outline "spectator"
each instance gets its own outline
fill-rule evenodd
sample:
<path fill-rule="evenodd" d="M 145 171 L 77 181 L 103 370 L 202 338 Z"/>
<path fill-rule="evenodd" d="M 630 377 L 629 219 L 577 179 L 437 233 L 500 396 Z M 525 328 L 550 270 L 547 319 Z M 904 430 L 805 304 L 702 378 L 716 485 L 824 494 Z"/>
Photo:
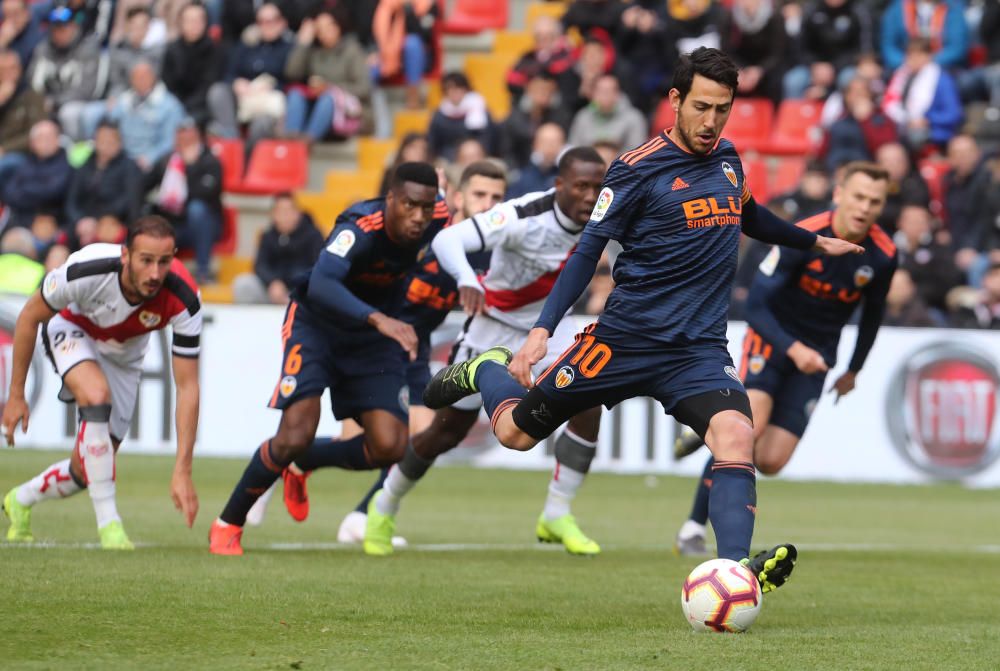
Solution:
<path fill-rule="evenodd" d="M 544 73 L 555 78 L 573 66 L 575 61 L 571 48 L 558 21 L 548 16 L 540 16 L 531 28 L 534 41 L 532 49 L 521 56 L 507 75 L 507 85 L 512 97 L 512 108 L 517 106 L 529 82 L 534 78 Z"/>
<path fill-rule="evenodd" d="M 669 0 L 666 4 L 666 15 L 663 20 L 664 24 L 664 50 L 662 58 L 667 72 L 672 71 L 680 54 L 688 53 L 699 47 L 722 48 L 722 29 L 726 16 L 722 5 L 711 0 Z"/>
<path fill-rule="evenodd" d="M 791 192 L 777 196 L 770 201 L 769 206 L 775 208 L 787 219 L 791 221 L 799 221 L 828 210 L 831 206 L 831 180 L 822 163 L 818 161 L 810 161 L 807 165 L 797 188 Z"/>
<path fill-rule="evenodd" d="M 63 131 L 73 140 L 83 140 L 86 134 L 83 124 L 84 111 L 89 102 L 97 100 L 102 92 L 101 72 L 106 66 L 106 57 L 102 54 L 99 36 L 81 32 L 81 28 L 73 19 L 73 11 L 66 6 L 54 8 L 49 15 L 49 37 L 37 47 L 27 75 L 32 87 L 47 97 L 57 112 Z"/>
<path fill-rule="evenodd" d="M 208 91 L 208 106 L 214 122 L 213 133 L 226 138 L 235 138 L 239 136 L 238 122 L 250 124 L 248 133 L 250 144 L 273 133 L 276 122 L 285 114 L 285 99 L 281 89 L 285 82 L 284 71 L 293 44 L 287 35 L 287 23 L 275 3 L 268 2 L 260 5 L 256 13 L 256 30 L 242 40 L 230 54 L 229 64 L 224 80 L 213 84 Z"/>
<path fill-rule="evenodd" d="M 894 237 L 899 255 L 899 267 L 909 272 L 915 284 L 918 294 L 932 311 L 937 311 L 936 318 L 942 318 L 946 311 L 946 297 L 949 291 L 963 282 L 963 276 L 954 264 L 951 251 L 935 239 L 932 215 L 927 208 L 915 205 L 908 205 L 903 208 L 899 218 L 898 230 Z"/>
<path fill-rule="evenodd" d="M 47 269 L 35 260 L 35 248 L 33 239 L 29 231 L 21 227 L 10 231 L 5 235 L 0 243 L 0 293 L 7 294 L 19 294 L 27 297 L 38 291 L 39 287 Z"/>
<path fill-rule="evenodd" d="M 73 175 L 70 182 L 66 205 L 66 219 L 75 247 L 83 246 L 96 240 L 99 218 L 104 214 L 112 214 L 122 221 L 132 221 L 137 218 L 141 186 L 141 176 L 134 163 L 126 155 L 122 148 L 122 137 L 118 127 L 110 121 L 103 121 L 95 132 L 94 151 L 88 159 Z"/>
<path fill-rule="evenodd" d="M 0 181 L 3 181 L 8 165 L 15 165 L 23 160 L 21 153 L 28 151 L 30 128 L 45 116 L 45 101 L 43 97 L 28 86 L 21 76 L 22 70 L 17 51 L 0 49 Z"/>
<path fill-rule="evenodd" d="M 604 33 L 600 31 L 587 37 L 579 51 L 579 58 L 573 67 L 565 71 L 559 78 L 561 95 L 565 108 L 575 113 L 592 101 L 596 84 L 601 75 L 612 74 L 616 76 L 620 87 L 625 85 L 629 88 L 622 90 L 632 103 L 638 99 L 638 93 L 634 86 L 630 68 L 625 62 L 618 58 L 613 46 Z"/>
<path fill-rule="evenodd" d="M 398 165 L 407 162 L 432 162 L 433 157 L 430 151 L 430 146 L 426 135 L 418 133 L 409 133 L 402 138 L 393 159 L 392 163 L 384 170 L 379 189 L 379 196 L 383 198 L 388 191 L 392 173 Z"/>
<path fill-rule="evenodd" d="M 898 125 L 900 135 L 905 138 L 914 151 L 921 149 L 927 142 L 943 147 L 958 129 L 963 119 L 964 114 L 956 83 L 950 74 L 932 59 L 930 41 L 922 38 L 915 38 L 908 43 L 904 64 L 892 75 L 883 104 L 886 115 Z"/>
<path fill-rule="evenodd" d="M 926 305 L 917 293 L 916 286 L 909 272 L 905 269 L 897 269 L 893 275 L 886 299 L 886 308 L 882 325 L 900 327 L 925 327 L 944 326 L 940 322 L 935 320 Z"/>
<path fill-rule="evenodd" d="M 788 70 L 783 79 L 784 97 L 790 99 L 804 98 L 823 101 L 835 88 L 844 89 L 854 76 L 856 64 L 862 55 L 874 52 L 875 46 L 872 17 L 866 4 L 860 0 L 818 0 L 805 9 L 801 29 L 802 58 L 804 62 Z"/>
<path fill-rule="evenodd" d="M 147 5 L 134 6 L 127 11 L 125 30 L 122 39 L 113 46 L 110 52 L 109 74 L 107 96 L 114 97 L 125 91 L 129 85 L 132 67 L 138 60 L 144 60 L 153 65 L 156 72 L 160 72 L 165 46 L 165 31 L 161 33 L 158 39 L 150 40 L 152 31 L 150 27 L 153 20 L 152 13 Z"/>
<path fill-rule="evenodd" d="M 986 162 L 986 178 L 979 182 L 978 187 L 971 199 L 977 204 L 976 223 L 975 227 L 978 233 L 978 241 L 975 248 L 987 255 L 990 264 L 1000 263 L 1000 154 L 993 154 Z"/>
<path fill-rule="evenodd" d="M 877 223 L 891 235 L 897 230 L 897 221 L 903 207 L 911 205 L 927 208 L 930 203 L 930 195 L 928 187 L 921 175 L 914 168 L 912 160 L 906 148 L 897 142 L 883 144 L 876 152 L 876 162 L 888 171 L 889 175 L 888 193 L 886 203 Z"/>
<path fill-rule="evenodd" d="M 161 158 L 147 177 L 146 189 L 158 188 L 153 211 L 169 219 L 176 229 L 178 249 L 194 249 L 196 264 L 196 279 L 200 285 L 214 281 L 211 271 L 212 246 L 221 234 L 222 212 L 222 171 L 220 163 L 203 141 L 200 129 L 192 119 L 185 119 L 175 132 L 175 151 Z"/>
<path fill-rule="evenodd" d="M 648 127 L 645 119 L 641 113 L 637 111 L 620 91 L 617 78 L 612 75 L 601 75 L 595 84 L 591 104 L 577 112 L 570 129 L 569 143 L 573 145 L 591 145 L 599 141 L 613 142 L 627 150 L 638 146 L 648 139 Z"/>
<path fill-rule="evenodd" d="M 164 5 L 175 5 L 181 2 L 190 3 L 192 0 L 136 0 L 116 0 L 114 7 L 114 18 L 109 40 L 112 45 L 129 40 L 129 34 L 136 30 L 130 19 L 133 11 L 137 9 L 144 10 L 149 16 L 146 28 L 141 31 L 142 39 L 138 44 L 147 49 L 158 47 L 162 50 L 168 40 L 168 24 L 163 17 L 165 10 L 172 9 Z M 128 67 L 123 72 L 127 81 Z M 155 7 L 156 16 L 152 15 Z M 175 9 L 173 13 L 180 11 Z"/>
<path fill-rule="evenodd" d="M 31 235 L 35 254 L 32 258 L 45 261 L 54 247 L 68 247 L 66 234 L 60 226 L 61 213 L 44 208 L 36 212 L 30 226 L 29 231 Z M 57 255 L 62 253 L 58 250 Z"/>
<path fill-rule="evenodd" d="M 207 97 L 209 88 L 220 79 L 224 54 L 222 49 L 208 34 L 208 15 L 204 5 L 193 3 L 185 6 L 178 15 L 179 37 L 166 47 L 162 69 L 162 79 L 167 88 L 181 103 L 188 114 L 201 124 L 209 120 Z"/>
<path fill-rule="evenodd" d="M 781 99 L 781 84 L 784 67 L 783 61 L 786 50 L 786 35 L 782 15 L 774 9 L 773 0 L 735 0 L 731 10 L 730 20 L 726 23 L 722 33 L 723 50 L 727 52 L 739 67 L 738 95 L 770 98 L 776 105 Z"/>
<path fill-rule="evenodd" d="M 431 65 L 433 29 L 438 13 L 438 0 L 380 0 L 372 18 L 372 33 L 377 46 L 377 55 L 375 59 L 375 75 L 377 79 L 389 79 L 402 72 L 406 90 L 406 107 L 417 110 L 421 107 L 419 86 L 425 73 Z"/>
<path fill-rule="evenodd" d="M 437 156 L 453 160 L 458 144 L 462 141 L 469 138 L 480 140 L 484 146 L 491 146 L 491 121 L 485 100 L 481 94 L 472 90 L 466 76 L 459 72 L 451 72 L 444 75 L 441 82 L 442 90 L 442 102 L 431 118 L 428 136 L 431 152 Z"/>
<path fill-rule="evenodd" d="M 84 35 L 92 35 L 103 48 L 107 47 L 114 17 L 114 7 L 117 0 L 41 0 L 33 10 L 38 12 L 40 7 L 44 13 L 63 7 L 69 10 L 71 20 L 80 27 L 80 32 Z"/>
<path fill-rule="evenodd" d="M 655 96 L 668 88 L 663 54 L 664 40 L 665 11 L 659 11 L 665 7 L 665 3 L 656 3 L 648 1 L 630 3 L 621 14 L 620 21 L 614 31 L 616 53 L 632 65 L 637 86 L 640 105 L 644 110 Z"/>
<path fill-rule="evenodd" d="M 532 144 L 532 152 L 529 164 L 518 172 L 517 178 L 508 185 L 507 199 L 514 198 L 533 192 L 544 191 L 554 186 L 558 170 L 557 165 L 558 159 L 566 145 L 566 135 L 562 128 L 556 124 L 551 123 L 542 125 L 537 131 Z"/>
<path fill-rule="evenodd" d="M 928 40 L 933 61 L 944 68 L 956 68 L 965 66 L 970 42 L 968 27 L 964 14 L 964 3 L 959 0 L 892 0 L 881 17 L 881 50 L 883 63 L 890 72 L 903 65 L 909 43 L 918 38 Z"/>
<path fill-rule="evenodd" d="M 545 71 L 540 71 L 529 79 L 522 96 L 503 123 L 500 135 L 502 147 L 500 153 L 511 167 L 519 168 L 527 164 L 530 157 L 531 141 L 539 126 L 546 123 L 555 123 L 568 130 L 571 118 L 562 103 L 557 86 L 557 78 Z"/>
<path fill-rule="evenodd" d="M 30 227 L 36 213 L 44 208 L 61 215 L 71 174 L 64 150 L 59 146 L 59 129 L 55 122 L 43 120 L 36 123 L 31 129 L 29 137 L 29 153 L 26 160 L 0 182 L 0 200 L 8 206 L 10 213 L 8 226 Z"/>
<path fill-rule="evenodd" d="M 562 18 L 562 24 L 566 29 L 575 28 L 581 35 L 585 35 L 596 29 L 606 30 L 611 26 L 615 26 L 621 23 L 621 17 L 624 7 L 620 0 L 573 0 Z"/>
<path fill-rule="evenodd" d="M 954 316 L 953 321 L 954 325 L 961 328 L 1000 329 L 1000 263 L 995 263 L 990 266 L 983 279 L 982 288 L 971 305 L 959 307 Z"/>
<path fill-rule="evenodd" d="M 474 138 L 467 138 L 457 146 L 452 164 L 459 174 L 469 165 L 475 162 L 487 159 L 488 153 L 480 141 Z"/>
<path fill-rule="evenodd" d="M 947 158 L 950 167 L 944 178 L 943 216 L 951 239 L 952 248 L 956 250 L 955 263 L 963 272 L 967 273 L 969 285 L 977 286 L 988 264 L 987 256 L 977 249 L 981 241 L 980 222 L 977 216 L 984 204 L 979 197 L 985 183 L 989 182 L 989 175 L 982 161 L 981 153 L 975 139 L 969 135 L 960 134 L 953 137 L 948 143 Z"/>
<path fill-rule="evenodd" d="M 153 65 L 141 60 L 133 66 L 131 73 L 131 88 L 119 96 L 110 116 L 119 122 L 126 152 L 143 172 L 147 172 L 162 158 L 170 153 L 175 130 L 184 117 L 183 108 L 179 102 L 158 79 Z"/>
<path fill-rule="evenodd" d="M 621 146 L 616 143 L 605 140 L 593 143 L 593 147 L 601 157 L 604 164 L 610 166 L 611 164 L 622 152 Z"/>
<path fill-rule="evenodd" d="M 27 0 L 1 0 L 0 5 L 0 14 L 2 18 L 0 25 L 0 50 L 11 50 L 17 53 L 23 66 L 30 63 L 35 48 L 44 38 L 44 33 L 38 23 L 37 19 L 30 10 Z"/>
<path fill-rule="evenodd" d="M 867 81 L 873 101 L 878 102 L 884 93 L 885 85 L 883 74 L 883 69 L 877 58 L 872 52 L 861 56 L 857 63 L 852 80 L 859 78 Z M 839 88 L 828 96 L 823 105 L 820 121 L 823 128 L 828 128 L 837 120 L 847 113 L 842 89 Z"/>
<path fill-rule="evenodd" d="M 234 302 L 239 303 L 270 303 L 278 305 L 288 304 L 289 289 L 297 275 L 308 272 L 315 262 L 324 244 L 324 238 L 309 215 L 300 211 L 290 193 L 283 193 L 275 196 L 271 210 L 271 224 L 261 235 L 253 271 L 236 277 L 233 286 Z"/>
<path fill-rule="evenodd" d="M 980 39 L 986 50 L 985 64 L 976 66 L 970 70 L 959 72 L 957 76 L 962 93 L 963 100 L 986 100 L 993 108 L 1000 108 L 1000 40 L 995 36 L 1000 35 L 1000 0 L 983 0 L 982 5 L 982 14 L 979 25 Z"/>
<path fill-rule="evenodd" d="M 321 11 L 315 18 L 303 21 L 298 33 L 297 42 L 286 65 L 285 74 L 289 80 L 304 82 L 305 86 L 293 87 L 288 94 L 285 131 L 292 134 L 306 134 L 310 141 L 319 141 L 331 133 L 339 137 L 348 137 L 360 133 L 363 123 L 363 110 L 369 107 L 371 80 L 364 52 L 356 37 L 346 32 L 346 14 L 341 10 Z"/>
<path fill-rule="evenodd" d="M 844 114 L 830 126 L 825 136 L 820 155 L 825 157 L 828 170 L 833 171 L 838 167 L 854 160 L 872 161 L 879 148 L 884 144 L 898 141 L 898 136 L 895 124 L 885 116 L 877 106 L 870 81 L 864 77 L 856 76 L 846 86 L 843 93 Z"/>

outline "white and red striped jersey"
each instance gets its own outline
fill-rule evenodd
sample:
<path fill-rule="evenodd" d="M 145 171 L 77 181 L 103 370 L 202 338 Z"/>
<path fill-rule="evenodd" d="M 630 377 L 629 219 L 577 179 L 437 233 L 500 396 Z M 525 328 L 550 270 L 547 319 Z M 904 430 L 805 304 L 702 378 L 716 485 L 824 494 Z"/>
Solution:
<path fill-rule="evenodd" d="M 92 244 L 69 256 L 65 263 L 47 274 L 42 284 L 42 296 L 47 305 L 65 319 L 77 325 L 96 342 L 101 353 L 120 363 L 132 363 L 142 358 L 147 350 L 150 332 L 171 326 L 173 334 L 172 351 L 176 356 L 197 357 L 199 353 L 202 317 L 198 287 L 179 260 L 174 259 L 160 291 L 153 297 L 137 304 L 130 303 L 122 292 L 120 275 L 122 270 L 121 245 L 97 243 Z"/>
<path fill-rule="evenodd" d="M 533 326 L 550 291 L 585 228 L 560 211 L 555 201 L 554 188 L 500 203 L 493 208 L 468 220 L 474 224 L 483 250 L 492 250 L 489 270 L 479 281 L 484 290 L 487 313 L 495 319 L 510 326 L 527 331 Z M 435 244 L 434 249 L 443 267 L 449 269 L 453 264 L 447 263 Z M 469 226 L 465 221 L 455 226 Z M 459 285 L 465 284 L 459 277 Z"/>

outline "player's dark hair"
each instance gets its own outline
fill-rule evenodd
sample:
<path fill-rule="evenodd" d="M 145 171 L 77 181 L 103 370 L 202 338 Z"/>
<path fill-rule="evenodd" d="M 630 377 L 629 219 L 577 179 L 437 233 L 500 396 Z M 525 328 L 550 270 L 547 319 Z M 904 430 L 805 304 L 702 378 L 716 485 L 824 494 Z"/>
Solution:
<path fill-rule="evenodd" d="M 434 166 L 429 163 L 419 162 L 406 162 L 401 164 L 394 169 L 390 184 L 393 189 L 397 189 L 402 186 L 405 182 L 411 182 L 430 187 L 438 188 L 438 177 Z"/>
<path fill-rule="evenodd" d="M 136 237 L 140 235 L 146 235 L 157 238 L 172 238 L 176 240 L 176 234 L 172 225 L 163 217 L 156 215 L 148 215 L 139 218 L 128 227 L 128 232 L 126 238 L 126 246 L 130 251 L 133 247 L 133 243 Z"/>
<path fill-rule="evenodd" d="M 859 173 L 863 174 L 876 181 L 889 181 L 889 174 L 886 169 L 875 163 L 867 161 L 851 161 L 842 167 L 841 176 L 841 184 L 845 183 L 853 175 Z"/>
<path fill-rule="evenodd" d="M 565 176 L 575 163 L 581 162 L 598 164 L 604 166 L 604 161 L 600 155 L 593 147 L 587 146 L 579 146 L 567 150 L 563 153 L 558 162 L 558 176 Z"/>
<path fill-rule="evenodd" d="M 130 7 L 127 11 L 125 16 L 126 20 L 130 20 L 134 17 L 138 15 L 144 15 L 150 18 L 152 17 L 152 13 L 149 7 L 142 5 Z"/>
<path fill-rule="evenodd" d="M 728 87 L 735 94 L 738 84 L 738 70 L 731 58 L 719 49 L 704 47 L 699 47 L 690 53 L 681 55 L 675 70 L 671 87 L 678 90 L 682 102 L 690 92 L 695 75 L 699 75 Z"/>
<path fill-rule="evenodd" d="M 466 187 L 469 182 L 473 177 L 480 176 L 490 179 L 501 180 L 507 183 L 507 177 L 506 172 L 496 161 L 485 159 L 470 164 L 464 169 L 459 180 L 458 189 L 461 190 Z"/>
<path fill-rule="evenodd" d="M 295 202 L 294 197 L 292 193 L 288 191 L 282 191 L 274 194 L 272 202 L 272 206 L 278 202 L 282 200 L 290 200 L 294 203 Z"/>

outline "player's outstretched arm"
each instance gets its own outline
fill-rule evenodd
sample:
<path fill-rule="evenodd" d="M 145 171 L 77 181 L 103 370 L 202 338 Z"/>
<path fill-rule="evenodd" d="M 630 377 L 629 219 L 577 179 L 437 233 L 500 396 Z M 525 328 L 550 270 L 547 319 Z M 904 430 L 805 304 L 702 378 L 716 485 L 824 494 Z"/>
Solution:
<path fill-rule="evenodd" d="M 17 319 L 14 330 L 11 379 L 2 416 L 2 424 L 5 438 L 8 446 L 14 447 L 14 431 L 19 423 L 23 432 L 27 432 L 30 412 L 25 395 L 25 387 L 28 373 L 34 350 L 39 325 L 44 324 L 57 313 L 45 302 L 40 291 L 31 296 L 22 309 Z"/>
<path fill-rule="evenodd" d="M 831 256 L 837 256 L 849 253 L 860 253 L 864 251 L 862 247 L 838 238 L 828 238 L 794 225 L 782 219 L 750 197 L 743 207 L 742 218 L 742 227 L 744 234 L 767 243 L 804 250 L 812 249 Z"/>
<path fill-rule="evenodd" d="M 483 236 L 474 220 L 470 218 L 459 222 L 443 230 L 435 236 L 432 242 L 432 250 L 441 267 L 455 279 L 459 288 L 460 302 L 467 315 L 472 315 L 481 312 L 484 306 L 484 292 L 475 272 L 468 261 L 467 253 L 493 249 L 488 244 L 487 238 Z"/>
<path fill-rule="evenodd" d="M 192 477 L 193 463 L 193 453 L 199 419 L 200 393 L 198 358 L 175 355 L 171 358 L 176 389 L 176 403 L 175 420 L 177 439 L 177 449 L 175 465 L 171 480 L 171 496 L 175 506 L 182 514 L 188 527 L 192 526 L 199 508 L 199 503 Z"/>
<path fill-rule="evenodd" d="M 884 271 L 880 271 L 866 289 L 854 351 L 847 370 L 834 384 L 831 390 L 836 392 L 837 399 L 853 390 L 856 385 L 856 377 L 862 368 L 874 343 L 886 310 L 886 300 L 892 278 L 897 266 L 897 260 L 894 258 Z"/>

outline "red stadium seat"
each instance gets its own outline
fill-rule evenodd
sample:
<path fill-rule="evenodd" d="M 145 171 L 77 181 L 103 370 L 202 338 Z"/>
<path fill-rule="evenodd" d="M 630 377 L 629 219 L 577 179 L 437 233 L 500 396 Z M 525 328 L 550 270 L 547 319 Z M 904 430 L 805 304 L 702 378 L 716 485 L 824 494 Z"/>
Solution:
<path fill-rule="evenodd" d="M 477 34 L 485 30 L 497 29 L 501 30 L 507 28 L 508 18 L 508 3 L 491 0 L 456 0 L 453 11 L 444 21 L 442 27 L 443 32 L 447 34 Z"/>
<path fill-rule="evenodd" d="M 817 101 L 797 100 L 784 100 L 779 107 L 773 135 L 767 149 L 768 153 L 786 155 L 804 155 L 811 154 L 818 147 L 820 138 L 820 117 L 823 104 Z"/>
<path fill-rule="evenodd" d="M 771 136 L 773 117 L 773 107 L 770 100 L 758 98 L 736 98 L 733 104 L 732 110 L 726 126 L 723 132 L 723 137 L 731 141 L 738 151 L 766 151 Z"/>
<path fill-rule="evenodd" d="M 767 202 L 771 191 L 768 187 L 768 169 L 767 162 L 763 159 L 752 159 L 743 158 L 742 160 L 745 177 L 751 192 L 754 197 L 755 201 L 762 204 Z"/>
<path fill-rule="evenodd" d="M 243 141 L 236 139 L 229 139 L 210 137 L 207 142 L 211 150 L 222 164 L 223 190 L 229 192 L 238 191 L 242 182 L 245 158 Z"/>
<path fill-rule="evenodd" d="M 664 130 L 673 126 L 675 122 L 676 116 L 668 98 L 664 98 L 658 105 L 654 114 L 650 131 L 652 135 L 658 134 Z"/>
<path fill-rule="evenodd" d="M 775 196 L 791 192 L 797 188 L 806 167 L 806 159 L 797 157 L 789 157 L 781 159 L 773 177 L 769 184 L 771 193 Z"/>
<path fill-rule="evenodd" d="M 250 159 L 248 169 L 239 191 L 244 193 L 263 194 L 270 194 L 286 191 L 292 191 L 305 187 L 308 180 L 308 149 L 306 143 L 300 141 L 278 140 L 261 140 L 256 146 Z"/>
<path fill-rule="evenodd" d="M 947 162 L 939 158 L 929 158 L 919 161 L 919 172 L 928 186 L 931 200 L 930 209 L 933 214 L 939 217 L 943 215 L 944 183 L 944 178 L 950 167 Z"/>

